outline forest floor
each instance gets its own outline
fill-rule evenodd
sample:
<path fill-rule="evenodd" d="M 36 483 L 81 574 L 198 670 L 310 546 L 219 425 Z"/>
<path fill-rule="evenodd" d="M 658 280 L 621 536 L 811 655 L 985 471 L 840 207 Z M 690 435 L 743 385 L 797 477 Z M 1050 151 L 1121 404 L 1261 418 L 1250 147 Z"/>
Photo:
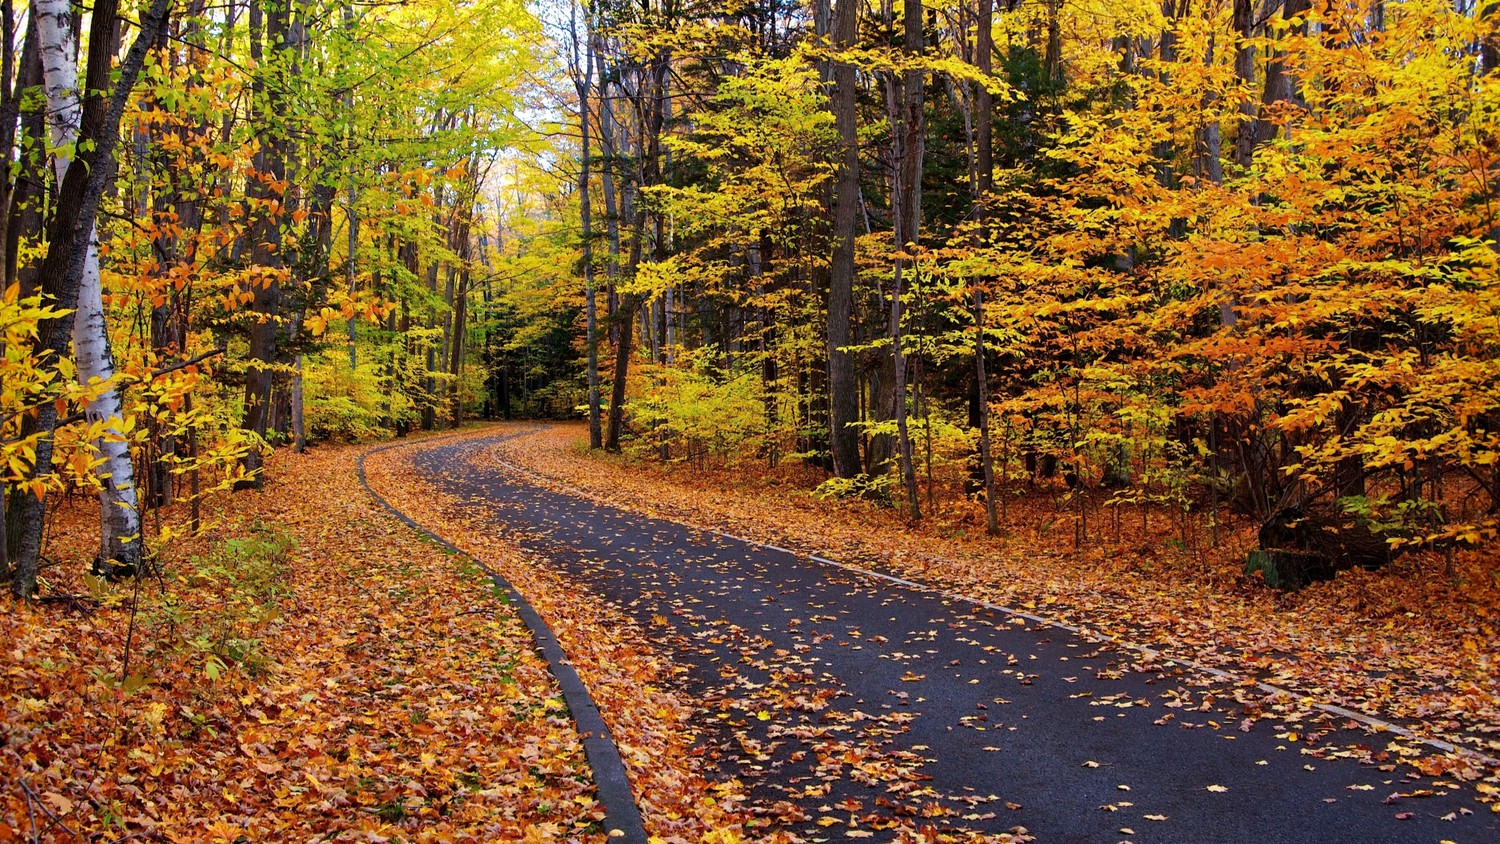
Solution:
<path fill-rule="evenodd" d="M 83 577 L 97 537 L 97 504 L 83 499 L 62 505 L 50 526 L 42 603 L 23 606 L 0 600 L 0 768 L 0 840 L 317 841 L 602 841 L 601 811 L 580 743 L 554 680 L 531 645 L 531 635 L 477 567 L 429 542 L 381 510 L 360 487 L 355 468 L 361 447 L 329 447 L 272 456 L 264 491 L 211 496 L 202 537 L 169 542 L 161 561 L 162 577 L 111 585 Z M 170 507 L 162 521 L 180 524 L 188 514 Z"/>
<path fill-rule="evenodd" d="M 1291 690 L 1313 701 L 1330 703 L 1406 725 L 1422 736 L 1447 740 L 1492 757 L 1500 757 L 1500 572 L 1493 547 L 1456 555 L 1449 573 L 1441 559 L 1415 554 L 1380 572 L 1357 570 L 1294 593 L 1270 589 L 1241 571 L 1249 530 L 1226 530 L 1220 550 L 1187 551 L 1170 521 L 1157 515 L 1156 533 L 1141 534 L 1127 517 L 1118 543 L 1110 530 L 1075 549 L 1070 514 L 1045 492 L 1011 502 L 1007 537 L 985 538 L 982 511 L 977 507 L 912 525 L 891 508 L 863 500 L 825 501 L 810 495 L 817 474 L 797 465 L 693 466 L 587 452 L 585 428 L 575 423 L 536 428 L 497 446 L 496 458 L 532 470 L 543 481 L 574 488 L 626 509 L 709 527 L 854 565 L 877 569 L 1085 628 L 1093 632 Z M 1392 753 L 1427 757 L 1423 764 L 1432 772 L 1473 769 L 1471 758 L 1434 756 L 1431 747 L 1396 741 Z"/>

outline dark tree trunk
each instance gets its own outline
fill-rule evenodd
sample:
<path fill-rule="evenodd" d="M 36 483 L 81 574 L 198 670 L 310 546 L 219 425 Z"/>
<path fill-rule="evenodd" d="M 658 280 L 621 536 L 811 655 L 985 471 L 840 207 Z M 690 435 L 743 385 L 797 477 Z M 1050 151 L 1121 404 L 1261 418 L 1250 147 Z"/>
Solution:
<path fill-rule="evenodd" d="M 638 180 L 640 190 L 656 185 L 660 178 L 660 139 L 664 118 L 664 96 L 669 57 L 664 52 L 653 59 L 648 70 L 648 89 L 637 100 L 637 112 L 640 117 L 640 142 L 645 151 Z M 620 452 L 623 425 L 624 402 L 628 377 L 632 339 L 632 322 L 643 301 L 638 294 L 625 294 L 616 315 L 620 329 L 607 431 L 604 445 L 605 451 Z M 634 212 L 635 224 L 632 236 L 629 272 L 633 274 L 641 261 L 647 216 L 645 204 L 637 200 Z M 659 253 L 665 246 L 659 241 L 656 246 Z"/>
<path fill-rule="evenodd" d="M 590 449 L 602 449 L 601 400 L 598 364 L 598 329 L 595 270 L 593 259 L 593 237 L 591 191 L 590 99 L 594 66 L 594 55 L 592 37 L 593 18 L 591 9 L 587 17 L 582 38 L 582 62 L 579 55 L 580 41 L 574 8 L 570 5 L 570 19 L 576 92 L 578 97 L 580 128 L 580 155 L 579 186 L 582 265 L 585 292 L 587 411 Z"/>
<path fill-rule="evenodd" d="M 1278 129 L 1276 114 L 1277 106 L 1292 101 L 1295 95 L 1295 80 L 1285 67 L 1286 51 L 1278 49 L 1270 57 L 1266 64 L 1264 90 L 1261 105 L 1253 126 L 1253 143 L 1257 145 L 1268 142 L 1276 136 Z M 1284 0 L 1281 17 L 1288 20 L 1303 14 L 1310 9 L 1310 0 Z"/>
<path fill-rule="evenodd" d="M 925 144 L 924 91 L 925 73 L 919 69 L 907 69 L 902 72 L 898 140 L 900 144 L 896 188 L 893 205 L 897 254 L 889 322 L 894 374 L 894 405 L 902 480 L 906 492 L 908 512 L 913 521 L 921 517 L 911 440 L 907 423 L 906 400 L 906 365 L 902 341 L 902 299 L 906 273 L 915 271 L 915 259 L 906 256 L 917 248 L 921 216 L 921 185 Z M 922 4 L 908 0 L 904 10 L 904 52 L 910 60 L 923 52 Z"/>
<path fill-rule="evenodd" d="M 263 439 L 267 435 L 272 411 L 272 397 L 280 331 L 282 290 L 277 275 L 282 265 L 280 215 L 267 209 L 267 203 L 280 203 L 284 198 L 277 188 L 286 178 L 286 143 L 281 110 L 282 92 L 279 84 L 268 84 L 263 70 L 257 73 L 251 87 L 259 118 L 266 126 L 260 146 L 252 159 L 253 174 L 245 189 L 255 215 L 251 230 L 250 262 L 265 273 L 255 284 L 250 305 L 249 353 L 242 427 Z M 287 48 L 288 10 L 284 3 L 251 0 L 249 21 L 251 58 L 260 68 L 266 60 L 264 43 L 269 42 L 273 54 L 271 60 L 276 61 Z M 244 463 L 247 479 L 238 483 L 236 488 L 259 488 L 262 484 L 262 453 L 258 447 L 247 453 Z"/>
<path fill-rule="evenodd" d="M 833 213 L 832 256 L 829 272 L 827 339 L 830 407 L 830 448 L 834 473 L 840 477 L 850 478 L 860 474 L 859 436 L 856 424 L 859 420 L 856 362 L 845 348 L 852 344 L 854 248 L 860 201 L 858 142 L 856 115 L 856 73 L 853 64 L 835 60 L 832 71 L 833 83 L 832 107 L 840 144 Z M 853 48 L 857 38 L 859 4 L 853 0 L 838 0 L 832 36 L 834 47 L 841 50 Z"/>

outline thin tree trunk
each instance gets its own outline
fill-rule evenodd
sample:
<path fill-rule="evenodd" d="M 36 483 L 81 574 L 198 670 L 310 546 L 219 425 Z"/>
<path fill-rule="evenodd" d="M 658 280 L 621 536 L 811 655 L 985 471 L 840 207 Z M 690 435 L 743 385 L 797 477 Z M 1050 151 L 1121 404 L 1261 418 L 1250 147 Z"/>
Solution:
<path fill-rule="evenodd" d="M 19 264 L 19 248 L 23 238 L 30 239 L 40 235 L 42 228 L 39 197 L 45 189 L 48 171 L 40 153 L 44 146 L 46 106 L 33 103 L 28 109 L 18 96 L 21 91 L 42 84 L 42 67 L 36 26 L 28 26 L 16 82 L 16 104 L 19 111 L 20 133 L 13 141 L 18 143 L 18 150 L 30 150 L 19 155 L 20 169 L 8 204 L 5 243 L 4 285 L 18 284 L 20 298 L 27 298 L 35 292 L 35 267 L 23 269 Z"/>
<path fill-rule="evenodd" d="M 974 316 L 976 323 L 976 349 L 975 360 L 979 410 L 980 434 L 979 447 L 983 476 L 987 534 L 993 536 L 998 535 L 999 529 L 996 506 L 996 493 L 991 442 L 991 418 L 989 402 L 984 340 L 985 312 L 983 292 L 976 287 L 974 294 Z"/>
<path fill-rule="evenodd" d="M 985 356 L 985 316 L 983 291 L 976 282 L 973 298 L 976 329 L 975 352 L 975 366 L 979 427 L 979 453 L 986 513 L 986 530 L 991 537 L 999 533 L 996 507 L 988 387 Z M 982 85 L 977 94 L 977 164 L 979 196 L 975 198 L 979 218 L 984 219 L 983 201 L 993 187 L 993 95 Z M 988 79 L 993 70 L 993 0 L 980 0 L 975 62 L 980 72 Z"/>
<path fill-rule="evenodd" d="M 615 282 L 619 272 L 621 252 L 621 239 L 619 227 L 622 212 L 617 194 L 615 175 L 618 160 L 615 138 L 615 120 L 608 71 L 600 45 L 595 39 L 595 54 L 599 62 L 599 99 L 600 107 L 599 132 L 601 150 L 605 158 L 605 164 L 601 169 L 601 186 L 604 203 L 606 236 L 608 241 L 608 262 L 606 266 L 606 316 L 612 317 L 617 307 Z M 617 320 L 610 318 L 608 328 L 610 343 L 618 342 Z"/>
<path fill-rule="evenodd" d="M 915 272 L 915 260 L 910 255 L 915 252 L 920 226 L 921 181 L 923 170 L 924 136 L 924 72 L 918 68 L 902 71 L 900 125 L 901 148 L 898 163 L 896 222 L 896 246 L 898 253 L 890 305 L 890 332 L 894 370 L 894 404 L 900 459 L 900 469 L 906 492 L 909 515 L 914 521 L 921 518 L 911 439 L 907 423 L 906 400 L 906 367 L 902 342 L 902 298 L 905 273 L 909 267 Z M 909 60 L 915 59 L 923 51 L 922 3 L 908 1 L 904 9 L 904 51 Z"/>
<path fill-rule="evenodd" d="M 355 141 L 353 135 L 354 109 L 354 93 L 352 89 L 343 96 L 343 105 L 348 122 L 346 144 L 346 153 L 349 157 L 348 166 L 347 201 L 346 215 L 347 221 L 346 263 L 345 272 L 348 291 L 352 296 L 357 286 L 357 258 L 359 231 L 357 164 L 353 159 Z M 346 322 L 349 369 L 351 373 L 357 373 L 358 361 L 357 334 L 357 319 L 351 315 Z M 355 28 L 357 23 L 352 3 L 346 1 L 341 8 L 342 22 L 351 41 L 356 38 Z"/>
<path fill-rule="evenodd" d="M 346 284 L 351 295 L 355 292 L 357 285 L 357 271 L 356 256 L 358 248 L 359 225 L 357 184 L 352 165 L 347 188 L 347 205 Z M 352 316 L 346 320 L 349 371 L 353 373 L 357 371 L 358 364 L 356 318 Z"/>
<path fill-rule="evenodd" d="M 471 280 L 471 264 L 473 257 L 470 241 L 474 207 L 474 198 L 477 194 L 477 183 L 471 189 L 466 188 L 465 196 L 460 200 L 464 203 L 463 217 L 457 226 L 455 237 L 455 251 L 459 262 L 453 303 L 452 320 L 453 328 L 448 355 L 449 393 L 452 405 L 450 413 L 451 426 L 456 429 L 461 426 L 463 419 L 462 394 L 460 390 L 464 346 L 467 329 L 468 302 Z M 477 164 L 471 160 L 468 172 L 477 176 Z"/>
<path fill-rule="evenodd" d="M 585 294 L 588 424 L 591 450 L 602 448 L 601 401 L 599 378 L 595 272 L 593 261 L 593 240 L 591 194 L 591 152 L 589 100 L 594 68 L 594 55 L 591 32 L 593 21 L 592 10 L 588 12 L 582 46 L 583 58 L 579 57 L 580 41 L 576 19 L 577 5 L 570 5 L 570 33 L 572 37 L 573 63 L 576 75 L 575 84 L 579 106 L 581 148 L 579 178 L 581 244 Z"/>
<path fill-rule="evenodd" d="M 637 95 L 637 101 L 640 129 L 640 144 L 645 150 L 639 176 L 639 190 L 656 185 L 660 175 L 660 138 L 664 114 L 663 96 L 669 57 L 663 52 L 654 58 L 649 69 L 648 90 Z M 619 452 L 623 425 L 624 403 L 629 370 L 632 335 L 632 321 L 643 302 L 638 294 L 630 293 L 624 296 L 616 316 L 621 321 L 608 424 L 604 446 L 606 451 Z M 633 274 L 640 263 L 645 233 L 646 211 L 644 203 L 637 201 L 634 208 L 635 228 L 632 237 L 629 273 Z"/>
<path fill-rule="evenodd" d="M 20 109 L 19 170 L 11 199 L 4 244 L 6 253 L 4 285 L 8 288 L 13 284 L 18 288 L 19 298 L 29 298 L 36 293 L 38 269 L 34 261 L 24 266 L 19 263 L 20 244 L 24 242 L 39 241 L 44 225 L 41 212 L 41 197 L 48 191 L 49 171 L 42 152 L 46 147 L 45 103 L 25 102 L 17 95 L 17 104 Z M 42 68 L 36 26 L 28 26 L 16 86 L 18 92 L 42 85 Z M 29 491 L 16 488 L 11 492 L 6 512 L 4 538 L 7 560 L 18 559 L 24 528 L 20 518 L 25 509 L 20 497 L 30 495 Z M 19 420 L 19 437 L 30 437 L 36 430 L 36 416 L 26 415 Z"/>
<path fill-rule="evenodd" d="M 977 93 L 977 115 L 976 120 L 977 148 L 976 155 L 979 187 L 982 193 L 986 193 L 993 187 L 993 96 L 987 87 L 981 85 Z M 976 64 L 979 71 L 988 79 L 993 73 L 993 0 L 980 0 L 976 42 Z"/>

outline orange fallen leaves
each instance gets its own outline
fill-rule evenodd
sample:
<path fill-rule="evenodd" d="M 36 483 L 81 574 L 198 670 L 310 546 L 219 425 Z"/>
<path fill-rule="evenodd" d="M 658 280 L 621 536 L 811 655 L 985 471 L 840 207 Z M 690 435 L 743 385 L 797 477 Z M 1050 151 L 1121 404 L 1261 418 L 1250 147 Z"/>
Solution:
<path fill-rule="evenodd" d="M 559 692 L 518 619 L 477 572 L 379 511 L 354 479 L 355 448 L 329 448 L 302 456 L 276 455 L 264 494 L 242 493 L 223 500 L 211 536 L 170 548 L 162 561 L 169 572 L 256 524 L 275 525 L 294 540 L 278 616 L 260 627 L 264 664 L 227 665 L 213 681 L 168 619 L 145 622 L 176 589 L 192 600 L 193 588 L 171 580 L 143 582 L 129 685 L 118 683 L 129 613 L 130 584 L 100 587 L 92 598 L 35 605 L 0 604 L 0 719 L 7 787 L 0 796 L 0 839 L 139 836 L 178 841 L 295 840 L 602 841 L 601 811 L 573 724 L 557 706 Z M 98 515 L 86 506 L 62 509 L 50 554 L 82 556 Z M 49 571 L 51 593 L 84 593 L 77 559 Z"/>

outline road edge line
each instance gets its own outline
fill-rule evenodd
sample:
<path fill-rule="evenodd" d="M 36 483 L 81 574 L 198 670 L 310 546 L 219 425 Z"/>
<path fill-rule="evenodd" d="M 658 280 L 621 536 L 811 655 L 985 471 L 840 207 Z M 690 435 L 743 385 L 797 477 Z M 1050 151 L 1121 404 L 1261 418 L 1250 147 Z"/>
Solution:
<path fill-rule="evenodd" d="M 369 485 L 365 469 L 365 459 L 371 455 L 398 448 L 449 439 L 473 432 L 456 432 L 415 441 L 390 443 L 364 451 L 357 459 L 357 473 L 361 486 L 375 501 L 397 519 L 442 547 L 475 563 L 488 575 L 495 586 L 505 592 L 510 602 L 531 633 L 535 644 L 559 686 L 580 738 L 605 815 L 606 838 L 626 844 L 648 844 L 643 819 L 618 747 L 585 685 L 545 621 L 520 591 L 486 562 L 464 551 L 415 521 L 390 503 Z M 518 436 L 525 431 L 501 435 L 501 439 Z"/>

